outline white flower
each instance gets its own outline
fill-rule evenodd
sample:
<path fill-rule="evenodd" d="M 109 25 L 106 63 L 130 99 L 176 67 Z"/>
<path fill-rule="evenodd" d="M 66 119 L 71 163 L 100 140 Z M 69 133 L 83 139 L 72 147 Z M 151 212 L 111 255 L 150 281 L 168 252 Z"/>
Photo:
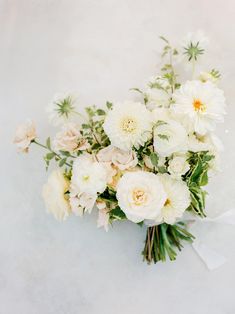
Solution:
<path fill-rule="evenodd" d="M 144 144 L 151 136 L 152 126 L 150 113 L 143 104 L 129 101 L 119 104 L 114 105 L 113 109 L 109 111 L 106 117 L 104 124 L 104 129 L 110 140 L 112 145 L 127 151 L 131 150 L 133 146 L 138 147 Z"/>
<path fill-rule="evenodd" d="M 223 150 L 223 145 L 221 141 L 215 134 L 211 133 L 207 133 L 206 135 L 202 136 L 198 134 L 194 133 L 193 134 L 189 134 L 188 141 L 188 150 L 193 152 L 208 151 L 215 152 L 219 151 L 218 152 Z"/>
<path fill-rule="evenodd" d="M 56 151 L 66 151 L 71 153 L 88 149 L 90 146 L 86 139 L 82 138 L 80 133 L 79 128 L 76 124 L 71 122 L 64 125 L 61 132 L 57 133 L 57 134 L 54 140 L 53 145 Z"/>
<path fill-rule="evenodd" d="M 73 186 L 80 192 L 84 192 L 93 195 L 97 193 L 101 193 L 105 190 L 108 178 L 107 171 L 103 164 L 93 160 L 92 156 L 88 154 L 85 154 L 80 156 L 74 161 L 73 166 L 73 172 L 71 181 Z"/>
<path fill-rule="evenodd" d="M 166 157 L 171 155 L 172 153 L 177 152 L 185 151 L 187 148 L 187 133 L 184 127 L 178 122 L 171 119 L 167 119 L 163 121 L 164 123 L 159 125 L 154 128 L 154 150 L 162 157 Z"/>
<path fill-rule="evenodd" d="M 29 149 L 29 147 L 31 143 L 36 137 L 36 131 L 35 126 L 33 122 L 29 120 L 26 123 L 19 125 L 16 131 L 14 142 L 20 152 L 24 152 L 27 153 Z"/>
<path fill-rule="evenodd" d="M 46 109 L 46 113 L 48 114 L 49 120 L 49 121 L 52 125 L 57 126 L 65 123 L 70 121 L 76 116 L 75 111 L 76 100 L 75 97 L 70 94 L 66 93 L 62 94 L 56 94 L 53 99 L 48 105 Z"/>
<path fill-rule="evenodd" d="M 194 47 L 195 46 L 198 44 L 198 46 L 200 49 L 204 49 L 208 46 L 209 42 L 209 39 L 207 38 L 202 30 L 199 30 L 195 32 L 191 32 L 187 33 L 185 37 L 182 42 L 182 46 L 185 48 L 190 46 L 191 43 Z"/>
<path fill-rule="evenodd" d="M 137 165 L 138 161 L 137 157 L 135 152 L 131 150 L 129 151 L 125 151 L 111 145 L 110 145 L 98 151 L 97 157 L 98 161 L 103 162 L 108 162 L 112 163 L 112 165 L 123 171 L 124 170 L 135 167 Z"/>
<path fill-rule="evenodd" d="M 223 116 L 225 113 L 225 100 L 223 91 L 217 88 L 213 83 L 209 82 L 203 83 L 199 81 L 188 81 L 178 89 L 173 96 L 175 102 L 172 106 L 173 112 L 181 117 L 186 125 L 199 134 L 204 135 L 209 131 L 214 131 L 216 122 L 223 122 Z"/>
<path fill-rule="evenodd" d="M 98 228 L 103 227 L 107 233 L 108 229 L 109 231 L 109 216 L 108 211 L 110 210 L 106 207 L 106 203 L 102 201 L 97 201 L 96 204 L 99 210 L 98 216 L 97 225 Z"/>
<path fill-rule="evenodd" d="M 147 97 L 148 102 L 147 103 L 147 108 L 150 110 L 152 110 L 157 107 L 164 106 L 168 105 L 169 103 L 170 98 L 168 93 L 165 90 L 156 88 L 148 88 L 145 93 Z"/>
<path fill-rule="evenodd" d="M 161 183 L 159 179 L 155 174 L 148 172 L 140 171 L 135 172 L 129 172 L 125 173 L 118 183 L 117 188 L 117 195 L 118 203 L 120 207 L 126 215 L 128 219 L 136 223 L 143 221 L 145 219 L 155 219 L 160 213 L 160 211 L 164 204 L 166 200 L 166 194 Z"/>
<path fill-rule="evenodd" d="M 177 155 L 177 154 L 173 156 L 173 157 L 169 162 L 168 171 L 172 176 L 172 177 L 177 179 L 179 178 L 187 172 L 190 168 L 189 164 L 187 161 L 187 156 L 184 154 L 180 155 L 182 154 Z"/>
<path fill-rule="evenodd" d="M 160 223 L 164 222 L 170 224 L 174 224 L 177 218 L 180 218 L 189 206 L 191 202 L 190 197 L 190 193 L 186 184 L 186 183 L 180 180 L 173 179 L 168 173 L 163 175 L 159 175 L 159 178 L 163 185 L 167 196 L 167 198 L 162 208 L 160 213 L 155 220 L 156 222 Z"/>
<path fill-rule="evenodd" d="M 71 184 L 70 191 L 70 202 L 71 208 L 73 213 L 78 216 L 82 216 L 84 213 L 85 212 L 91 213 L 92 210 L 95 204 L 97 198 L 97 194 L 91 194 L 84 192 L 79 192 L 76 186 L 73 186 L 73 184 Z"/>
<path fill-rule="evenodd" d="M 62 221 L 66 219 L 70 213 L 71 211 L 69 203 L 66 196 L 66 192 L 68 192 L 69 188 L 69 182 L 64 176 L 62 171 L 60 170 L 56 170 L 51 173 L 51 174 L 48 179 L 48 182 L 44 185 L 42 193 L 46 206 L 49 212 L 53 214 L 56 219 Z"/>

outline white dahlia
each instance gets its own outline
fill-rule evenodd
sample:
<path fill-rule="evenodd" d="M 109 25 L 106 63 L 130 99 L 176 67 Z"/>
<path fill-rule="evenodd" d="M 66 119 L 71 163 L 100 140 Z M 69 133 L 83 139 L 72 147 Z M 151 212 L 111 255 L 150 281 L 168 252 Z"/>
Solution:
<path fill-rule="evenodd" d="M 155 127 L 154 132 L 154 150 L 162 157 L 167 157 L 171 155 L 172 153 L 177 152 L 182 152 L 187 150 L 187 133 L 184 127 L 178 122 L 171 119 L 167 119 L 162 123 Z"/>
<path fill-rule="evenodd" d="M 180 218 L 189 206 L 191 201 L 190 198 L 190 193 L 186 184 L 186 183 L 181 180 L 174 179 L 168 174 L 158 176 L 163 185 L 166 195 L 166 200 L 162 208 L 160 213 L 155 220 L 158 223 L 162 223 L 164 222 L 170 224 L 174 224 L 177 218 Z"/>
<path fill-rule="evenodd" d="M 209 82 L 202 83 L 201 81 L 188 81 L 183 85 L 174 93 L 173 98 L 175 103 L 172 106 L 173 112 L 181 117 L 188 128 L 202 135 L 206 134 L 209 131 L 214 131 L 216 122 L 223 122 L 223 116 L 226 112 L 225 111 L 225 99 L 223 91 L 216 87 L 213 83 Z"/>
<path fill-rule="evenodd" d="M 162 185 L 157 175 L 148 172 L 140 171 L 135 172 L 129 172 L 125 173 L 118 183 L 117 188 L 117 195 L 118 203 L 120 207 L 126 215 L 128 219 L 136 223 L 143 221 L 145 219 L 155 219 L 160 213 L 161 209 L 166 201 L 166 194 Z"/>
<path fill-rule="evenodd" d="M 113 109 L 109 111 L 105 120 L 104 125 L 104 129 L 110 140 L 112 145 L 127 151 L 131 150 L 133 146 L 138 147 L 144 144 L 151 136 L 152 127 L 151 116 L 150 112 L 146 108 L 143 104 L 137 102 L 127 101 L 123 103 L 114 105 Z"/>
<path fill-rule="evenodd" d="M 73 186 L 73 190 L 77 188 L 78 192 L 84 192 L 93 195 L 97 193 L 101 193 L 105 190 L 108 178 L 108 175 L 106 167 L 103 164 L 93 160 L 92 156 L 88 154 L 79 156 L 74 162 L 73 167 L 73 174 L 71 180 L 71 185 Z"/>

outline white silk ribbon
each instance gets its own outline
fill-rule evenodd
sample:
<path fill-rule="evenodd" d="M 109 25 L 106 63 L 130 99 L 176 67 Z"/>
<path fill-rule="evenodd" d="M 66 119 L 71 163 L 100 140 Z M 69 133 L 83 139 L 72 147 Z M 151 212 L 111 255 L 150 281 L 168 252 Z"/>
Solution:
<path fill-rule="evenodd" d="M 196 234 L 196 238 L 192 244 L 192 246 L 196 252 L 205 264 L 209 270 L 213 270 L 223 265 L 227 260 L 226 258 L 209 247 L 203 242 L 203 237 L 201 237 L 200 233 Z M 201 218 L 194 220 L 194 223 L 198 224 L 209 222 L 221 224 L 224 224 L 235 225 L 235 209 L 232 209 L 214 218 L 207 218 L 201 219 Z M 190 232 L 190 228 L 189 226 L 189 230 Z"/>

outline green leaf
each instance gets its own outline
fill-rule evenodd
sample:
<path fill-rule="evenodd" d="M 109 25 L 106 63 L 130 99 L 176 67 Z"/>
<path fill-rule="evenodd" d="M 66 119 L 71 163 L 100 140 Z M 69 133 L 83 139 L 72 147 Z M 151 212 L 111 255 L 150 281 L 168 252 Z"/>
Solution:
<path fill-rule="evenodd" d="M 107 101 L 106 103 L 106 107 L 109 109 L 112 109 L 113 105 L 111 102 Z"/>
<path fill-rule="evenodd" d="M 64 158 L 60 160 L 59 163 L 59 167 L 62 167 L 66 162 L 66 158 Z"/>
<path fill-rule="evenodd" d="M 152 164 L 153 164 L 153 166 L 157 167 L 159 159 L 158 155 L 156 153 L 152 152 L 150 155 L 150 159 Z"/>
<path fill-rule="evenodd" d="M 167 140 L 168 141 L 169 140 L 169 136 L 168 136 L 164 134 L 157 134 L 158 137 L 163 140 Z"/>
<path fill-rule="evenodd" d="M 112 220 L 116 220 L 114 219 L 121 220 L 126 219 L 126 215 L 125 214 L 121 209 L 119 206 L 117 206 L 109 212 L 110 218 Z"/>
<path fill-rule="evenodd" d="M 45 160 L 49 161 L 50 160 L 54 158 L 55 154 L 56 153 L 52 152 L 45 155 Z"/>
<path fill-rule="evenodd" d="M 49 150 L 51 150 L 51 141 L 49 136 L 46 141 L 46 145 Z"/>
<path fill-rule="evenodd" d="M 88 124 L 82 124 L 82 128 L 85 129 L 90 129 L 92 127 Z"/>
<path fill-rule="evenodd" d="M 98 115 L 103 116 L 101 115 L 106 115 L 106 112 L 102 109 L 98 109 L 97 112 Z"/>
<path fill-rule="evenodd" d="M 59 151 L 61 155 L 68 157 L 70 156 L 70 153 L 69 152 L 60 150 L 61 151 Z"/>

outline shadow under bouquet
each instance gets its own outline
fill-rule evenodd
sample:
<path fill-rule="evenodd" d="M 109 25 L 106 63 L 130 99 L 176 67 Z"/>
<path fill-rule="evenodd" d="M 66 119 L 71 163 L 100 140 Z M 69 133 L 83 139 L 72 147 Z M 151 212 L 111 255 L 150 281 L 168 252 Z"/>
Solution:
<path fill-rule="evenodd" d="M 151 78 L 143 89 L 133 88 L 140 100 L 136 101 L 130 100 L 118 103 L 107 102 L 101 109 L 95 106 L 86 107 L 83 113 L 77 111 L 77 100 L 71 94 L 57 95 L 47 109 L 51 123 L 63 126 L 52 141 L 49 136 L 44 145 L 38 141 L 34 124 L 30 121 L 18 127 L 15 138 L 15 142 L 21 152 L 28 152 L 30 144 L 37 144 L 47 151 L 44 157 L 47 169 L 53 160 L 59 165 L 52 173 L 43 188 L 43 196 L 47 208 L 58 220 L 63 221 L 71 214 L 81 216 L 94 210 L 98 212 L 97 226 L 107 229 L 117 220 L 128 220 L 146 229 L 146 237 L 143 253 L 144 260 L 148 263 L 175 259 L 184 241 L 193 242 L 194 236 L 187 230 L 188 221 L 185 217 L 186 212 L 192 220 L 194 216 L 205 217 L 205 202 L 206 192 L 204 188 L 208 183 L 208 175 L 218 168 L 221 143 L 214 133 L 216 122 L 222 122 L 225 111 L 225 100 L 223 91 L 217 87 L 220 76 L 219 72 L 213 69 L 206 72 L 197 71 L 197 62 L 204 53 L 206 39 L 199 33 L 188 35 L 182 47 L 174 48 L 167 39 L 161 37 L 164 44 L 162 56 L 163 61 L 157 75 Z M 176 69 L 186 64 L 186 75 L 191 78 L 182 80 Z"/>

